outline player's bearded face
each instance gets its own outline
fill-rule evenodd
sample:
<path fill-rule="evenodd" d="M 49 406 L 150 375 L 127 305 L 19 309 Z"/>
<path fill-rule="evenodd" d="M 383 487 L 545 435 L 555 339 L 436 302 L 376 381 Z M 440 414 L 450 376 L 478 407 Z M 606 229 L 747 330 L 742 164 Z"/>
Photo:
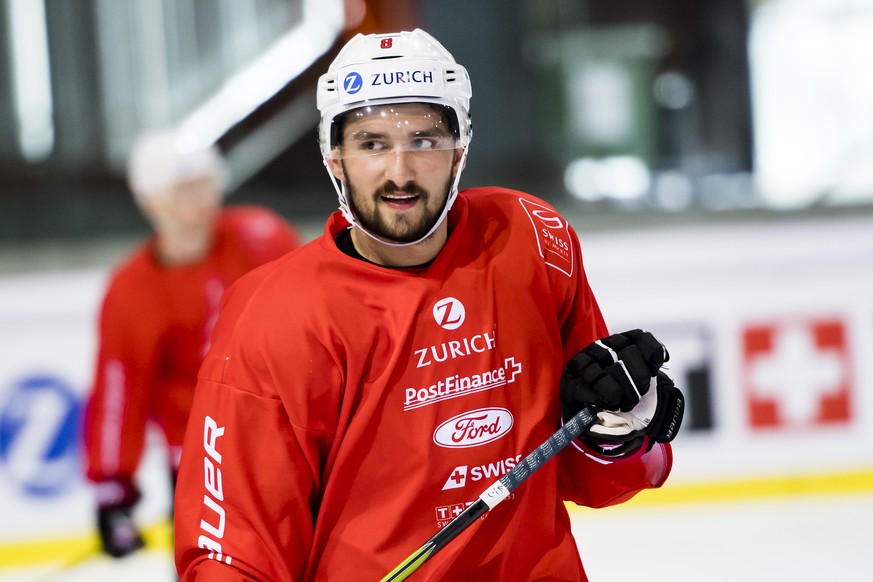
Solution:
<path fill-rule="evenodd" d="M 390 105 L 365 107 L 350 113 L 343 132 L 343 144 L 337 151 L 337 157 L 331 161 L 344 183 L 349 207 L 360 227 L 384 240 L 399 243 L 414 242 L 427 235 L 440 218 L 447 202 L 461 151 L 442 111 L 433 105 L 418 103 L 403 103 Z"/>
<path fill-rule="evenodd" d="M 426 190 L 416 183 L 410 181 L 399 188 L 393 181 L 388 181 L 369 193 L 359 192 L 350 181 L 346 183 L 349 205 L 361 227 L 384 240 L 400 243 L 412 242 L 421 239 L 429 232 L 441 215 L 448 198 L 448 194 L 454 178 L 450 176 L 445 183 L 434 191 Z M 415 212 L 395 212 L 390 210 L 391 200 L 407 199 L 411 195 L 414 202 L 404 202 L 403 205 L 418 207 Z"/>

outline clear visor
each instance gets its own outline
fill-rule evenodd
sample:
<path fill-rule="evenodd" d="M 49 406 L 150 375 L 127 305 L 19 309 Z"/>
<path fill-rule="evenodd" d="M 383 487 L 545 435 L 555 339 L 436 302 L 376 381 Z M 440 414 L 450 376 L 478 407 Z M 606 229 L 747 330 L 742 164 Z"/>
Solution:
<path fill-rule="evenodd" d="M 428 153 L 457 149 L 460 145 L 460 140 L 453 131 L 445 108 L 427 103 L 403 103 L 359 108 L 346 113 L 335 121 L 336 139 L 330 155 L 331 159 L 344 159 L 371 156 L 379 156 L 401 152 L 424 155 Z"/>

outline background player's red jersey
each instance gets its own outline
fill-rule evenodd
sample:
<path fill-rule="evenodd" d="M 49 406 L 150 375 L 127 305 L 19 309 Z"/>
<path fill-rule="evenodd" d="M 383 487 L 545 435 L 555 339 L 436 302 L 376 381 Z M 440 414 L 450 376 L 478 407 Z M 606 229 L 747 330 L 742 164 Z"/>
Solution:
<path fill-rule="evenodd" d="M 153 421 L 163 432 L 171 451 L 171 463 L 175 469 L 196 382 L 197 373 L 206 352 L 222 294 L 228 286 L 247 271 L 283 255 L 301 244 L 298 235 L 287 222 L 272 212 L 258 207 L 238 206 L 224 209 L 217 221 L 211 248 L 206 259 L 190 265 L 163 266 L 156 259 L 154 236 L 144 243 L 113 273 L 102 305 L 99 328 L 99 345 L 92 393 L 86 409 L 85 434 L 87 477 L 96 482 L 115 480 L 131 483 L 143 450 L 147 422 Z"/>

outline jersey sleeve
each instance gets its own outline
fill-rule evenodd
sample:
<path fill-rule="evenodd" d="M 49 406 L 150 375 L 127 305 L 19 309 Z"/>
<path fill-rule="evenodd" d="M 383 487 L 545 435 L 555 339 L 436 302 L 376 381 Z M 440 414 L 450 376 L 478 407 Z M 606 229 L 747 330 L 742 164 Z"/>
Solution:
<path fill-rule="evenodd" d="M 571 280 L 571 284 L 566 292 L 566 299 L 560 310 L 562 344 L 564 348 L 563 361 L 568 362 L 578 351 L 592 342 L 608 335 L 608 329 L 593 290 L 590 285 L 583 265 L 581 246 L 574 231 L 570 229 L 571 243 L 574 247 L 575 269 L 576 276 Z"/>
<path fill-rule="evenodd" d="M 321 476 L 333 433 L 321 427 L 302 426 L 291 412 L 304 404 L 280 400 L 276 384 L 315 386 L 338 382 L 316 344 L 284 343 L 278 348 L 273 343 L 284 341 L 263 331 L 272 325 L 256 319 L 240 325 L 249 292 L 267 270 L 259 269 L 236 283 L 225 295 L 211 348 L 202 366 L 187 430 L 175 496 L 175 560 L 181 580 L 285 580 L 292 581 L 304 579 L 313 539 L 314 515 L 320 498 Z M 270 359 L 270 353 L 282 352 L 281 363 Z M 315 390 L 298 390 L 302 399 Z M 296 366 L 295 362 L 310 362 L 309 366 Z"/>
<path fill-rule="evenodd" d="M 654 447 L 646 453 L 639 452 L 626 458 L 611 460 L 602 460 L 590 455 L 579 448 L 571 446 L 563 451 L 561 462 L 566 469 L 559 475 L 560 486 L 565 499 L 587 507 L 600 508 L 618 504 L 627 501 L 643 490 L 660 487 L 667 480 L 672 464 L 672 449 L 669 444 L 655 443 Z"/>
<path fill-rule="evenodd" d="M 602 507 L 626 501 L 644 489 L 658 487 L 666 480 L 672 465 L 672 448 L 657 442 L 649 453 L 630 455 L 625 459 L 607 460 L 598 458 L 588 453 L 575 442 L 559 454 L 559 487 L 563 498 L 581 505 L 592 507 Z M 608 335 L 607 327 L 584 269 L 580 244 L 576 235 L 571 228 L 571 240 L 575 250 L 577 276 L 569 291 L 567 303 L 562 307 L 562 337 L 564 349 L 563 359 L 566 363 L 581 349 L 596 340 Z"/>
<path fill-rule="evenodd" d="M 158 337 L 153 333 L 152 318 L 148 321 L 142 317 L 142 306 L 133 286 L 115 278 L 108 288 L 102 305 L 99 326 L 98 348 L 92 390 L 87 403 L 84 424 L 86 475 L 92 482 L 120 481 L 131 484 L 144 446 L 148 405 L 152 397 L 158 365 Z"/>
<path fill-rule="evenodd" d="M 195 402 L 189 421 L 175 497 L 175 546 L 177 566 L 182 580 L 193 580 L 203 576 L 211 580 L 301 580 L 313 537 L 311 505 L 316 481 L 306 451 L 306 441 L 319 435 L 308 435 L 292 426 L 279 400 L 256 395 L 223 383 L 216 367 L 221 363 L 212 361 L 198 384 Z"/>

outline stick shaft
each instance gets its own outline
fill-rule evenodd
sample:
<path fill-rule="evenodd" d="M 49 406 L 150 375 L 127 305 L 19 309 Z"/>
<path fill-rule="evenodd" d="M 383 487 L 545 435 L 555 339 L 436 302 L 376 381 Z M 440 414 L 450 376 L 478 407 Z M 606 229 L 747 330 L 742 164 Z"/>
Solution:
<path fill-rule="evenodd" d="M 48 582 L 69 575 L 69 571 L 75 569 L 79 566 L 93 559 L 103 555 L 98 546 L 94 545 L 89 545 L 84 549 L 75 554 L 66 557 L 62 560 L 54 565 L 50 570 L 36 577 L 30 582 Z"/>
<path fill-rule="evenodd" d="M 477 519 L 486 513 L 502 501 L 524 481 L 571 442 L 596 421 L 596 412 L 591 408 L 585 408 L 565 424 L 505 475 L 483 492 L 477 500 L 451 521 L 383 578 L 380 582 L 398 582 L 404 580 L 422 565 L 429 558 L 468 527 Z"/>
<path fill-rule="evenodd" d="M 482 499 L 478 499 L 440 530 L 417 550 L 405 559 L 379 582 L 398 582 L 404 580 L 416 570 L 431 556 L 462 532 L 477 519 L 486 513 L 490 509 Z"/>

